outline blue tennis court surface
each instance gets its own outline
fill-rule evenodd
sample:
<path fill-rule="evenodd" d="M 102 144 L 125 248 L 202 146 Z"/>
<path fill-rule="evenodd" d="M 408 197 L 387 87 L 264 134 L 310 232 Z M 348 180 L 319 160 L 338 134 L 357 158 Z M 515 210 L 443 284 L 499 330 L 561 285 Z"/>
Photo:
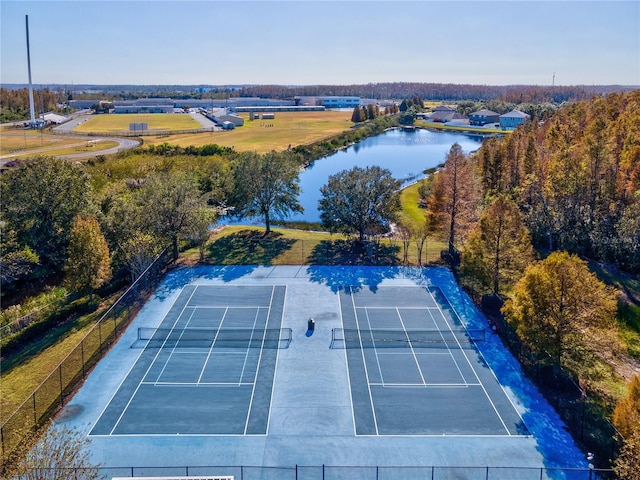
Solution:
<path fill-rule="evenodd" d="M 115 476 L 130 476 L 130 467 L 149 467 L 222 465 L 268 466 L 323 465 L 398 466 L 585 467 L 584 457 L 564 429 L 560 419 L 522 374 L 518 366 L 446 269 L 355 267 L 246 267 L 181 268 L 170 273 L 105 358 L 99 363 L 61 415 L 59 421 L 88 435 L 91 440 L 91 458 Z M 309 320 L 314 319 L 315 330 L 308 332 Z M 529 479 L 523 472 L 510 478 Z M 222 469 L 219 474 L 239 471 Z"/>
<path fill-rule="evenodd" d="M 457 317 L 446 316 L 427 287 L 379 287 L 374 291 L 360 287 L 341 289 L 340 298 L 343 327 L 333 345 L 343 345 L 346 351 L 357 435 L 508 435 L 529 434 L 521 417 L 476 348 L 474 338 Z M 484 340 L 484 336 L 476 333 L 477 342 Z"/>
<path fill-rule="evenodd" d="M 157 329 L 150 329 L 149 334 L 137 339 L 142 351 L 135 364 L 91 432 L 92 435 L 131 434 L 234 434 L 239 435 L 266 434 L 274 374 L 278 348 L 288 346 L 286 337 L 281 341 L 281 322 L 285 290 L 283 286 L 248 287 L 189 285 L 184 288 Z"/>

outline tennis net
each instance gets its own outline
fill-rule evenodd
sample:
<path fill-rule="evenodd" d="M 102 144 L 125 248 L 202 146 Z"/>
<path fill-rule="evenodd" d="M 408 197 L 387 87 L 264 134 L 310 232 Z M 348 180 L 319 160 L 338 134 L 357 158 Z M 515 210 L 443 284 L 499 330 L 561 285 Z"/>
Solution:
<path fill-rule="evenodd" d="M 459 330 L 414 330 L 392 329 L 361 330 L 357 329 L 334 328 L 332 332 L 331 348 L 420 348 L 446 346 L 452 345 L 459 346 L 469 345 L 485 340 L 485 329 Z"/>
<path fill-rule="evenodd" d="M 272 348 L 282 349 L 288 347 L 292 339 L 292 328 L 271 329 L 191 328 L 182 329 L 138 327 L 138 340 L 144 343 L 144 347 L 157 348 L 208 348 L 214 347 L 239 348 Z"/>

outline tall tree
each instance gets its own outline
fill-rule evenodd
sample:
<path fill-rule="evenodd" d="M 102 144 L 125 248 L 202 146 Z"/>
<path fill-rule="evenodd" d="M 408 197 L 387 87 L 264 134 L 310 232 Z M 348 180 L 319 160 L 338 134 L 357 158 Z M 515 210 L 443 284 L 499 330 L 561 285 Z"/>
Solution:
<path fill-rule="evenodd" d="M 48 158 L 40 158 L 24 162 L 19 167 L 10 169 L 0 176 L 0 196 L 3 200 L 2 217 L 8 224 L 9 228 L 15 230 L 19 244 L 30 247 L 39 258 L 43 266 L 48 269 L 57 270 L 63 266 L 72 225 L 77 214 L 90 212 L 92 200 L 89 178 L 80 167 L 75 166 L 64 160 Z"/>
<path fill-rule="evenodd" d="M 471 160 L 464 154 L 460 145 L 455 142 L 451 148 L 446 158 L 444 166 L 440 172 L 434 177 L 433 192 L 429 200 L 429 207 L 434 213 L 438 223 L 447 238 L 449 256 L 457 257 L 456 243 L 462 231 L 466 231 L 471 223 L 475 220 L 479 196 Z"/>
<path fill-rule="evenodd" d="M 613 421 L 616 428 L 624 438 L 629 438 L 635 433 L 640 434 L 640 375 L 635 375 L 629 384 L 627 396 L 618 401 L 614 410 L 613 417 Z"/>
<path fill-rule="evenodd" d="M 178 257 L 179 251 L 178 247 L 179 239 L 188 230 L 193 214 L 204 205 L 204 200 L 198 187 L 197 179 L 191 173 L 159 173 L 149 178 L 140 191 L 140 200 L 148 229 L 152 232 L 165 238 L 171 242 L 175 261 Z"/>
<path fill-rule="evenodd" d="M 478 222 L 469 235 L 462 253 L 462 260 L 463 268 L 489 286 L 494 294 L 499 294 L 502 288 L 510 288 L 522 275 L 526 267 L 533 259 L 533 250 L 529 234 L 517 205 L 511 200 L 504 196 L 500 196 L 494 200 L 488 208 L 483 211 Z"/>
<path fill-rule="evenodd" d="M 396 213 L 400 210 L 399 191 L 401 182 L 393 178 L 390 171 L 377 166 L 365 167 L 367 168 L 356 167 L 338 173 L 329 177 L 327 184 L 320 188 L 322 196 L 319 202 L 320 215 L 323 225 L 331 231 L 337 231 L 345 233 L 357 233 L 361 241 L 365 239 L 367 235 L 381 233 L 389 230 L 390 223 L 395 220 Z"/>
<path fill-rule="evenodd" d="M 511 300 L 507 301 L 503 310 L 508 321 L 514 325 L 519 335 L 532 350 L 539 353 L 547 352 L 558 365 L 569 366 L 574 371 L 588 375 L 585 369 L 588 365 L 584 352 L 600 349 L 615 350 L 618 346 L 614 319 L 617 307 L 617 296 L 615 290 L 603 284 L 588 268 L 586 262 L 565 252 L 554 252 L 542 261 L 527 268 L 523 276 L 514 287 Z"/>
<path fill-rule="evenodd" d="M 78 215 L 74 222 L 68 249 L 68 257 L 64 268 L 67 282 L 73 290 L 81 292 L 88 292 L 92 300 L 93 291 L 109 281 L 112 275 L 109 251 L 107 244 L 96 219 L 92 217 L 85 217 Z"/>
<path fill-rule="evenodd" d="M 297 198 L 300 192 L 299 181 L 299 172 L 303 161 L 296 155 L 291 152 L 285 152 L 279 153 L 272 151 L 264 155 L 253 152 L 241 153 L 234 163 L 233 169 L 235 193 L 234 205 L 239 216 L 262 217 L 265 223 L 265 235 L 270 233 L 271 220 L 274 216 L 284 218 L 295 212 L 302 212 L 303 208 L 299 203 Z"/>
<path fill-rule="evenodd" d="M 126 264 L 131 274 L 131 281 L 134 281 L 150 266 L 161 251 L 161 247 L 158 238 L 149 233 L 141 232 L 137 232 L 129 238 L 122 242 L 121 248 L 123 253 Z"/>

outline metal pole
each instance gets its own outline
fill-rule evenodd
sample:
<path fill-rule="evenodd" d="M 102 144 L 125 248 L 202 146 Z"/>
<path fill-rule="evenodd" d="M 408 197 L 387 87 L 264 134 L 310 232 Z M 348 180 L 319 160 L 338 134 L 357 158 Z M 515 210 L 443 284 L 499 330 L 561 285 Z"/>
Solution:
<path fill-rule="evenodd" d="M 29 93 L 30 109 L 30 119 L 32 129 L 35 125 L 35 115 L 33 95 L 32 78 L 31 74 L 30 53 L 29 32 L 28 15 L 25 15 L 26 35 L 27 56 L 28 70 Z"/>
<path fill-rule="evenodd" d="M 62 368 L 62 364 L 60 364 L 59 368 L 58 366 L 59 371 L 60 391 L 60 402 L 61 408 L 63 405 L 63 383 Z"/>

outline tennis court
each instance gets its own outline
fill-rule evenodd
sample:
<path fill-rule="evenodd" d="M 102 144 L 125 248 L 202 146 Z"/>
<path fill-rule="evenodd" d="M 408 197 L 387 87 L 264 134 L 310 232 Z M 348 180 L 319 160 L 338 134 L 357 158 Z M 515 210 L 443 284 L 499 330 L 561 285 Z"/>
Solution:
<path fill-rule="evenodd" d="M 332 348 L 346 350 L 356 432 L 357 435 L 515 435 L 529 434 L 520 416 L 478 351 L 476 343 L 484 340 L 484 330 L 466 330 L 440 290 L 435 288 L 439 303 L 428 287 L 411 287 L 379 287 L 375 291 L 365 288 L 346 288 L 340 292 L 340 298 L 343 328 L 334 329 L 332 336 Z"/>
<path fill-rule="evenodd" d="M 132 347 L 141 349 L 140 356 L 91 432 L 92 435 L 131 434 L 160 434 L 263 435 L 267 433 L 268 417 L 278 349 L 287 348 L 291 338 L 290 330 L 280 328 L 286 288 L 282 286 L 254 287 L 189 285 L 184 288 L 158 328 L 139 327 L 136 343 Z"/>
<path fill-rule="evenodd" d="M 209 266 L 176 269 L 168 275 L 104 359 L 94 369 L 57 420 L 90 436 L 92 461 L 101 464 L 106 476 L 156 475 L 189 474 L 235 475 L 239 478 L 294 478 L 296 465 L 360 466 L 362 477 L 349 470 L 332 478 L 376 478 L 376 467 L 387 468 L 384 478 L 423 478 L 422 472 L 402 468 L 456 466 L 525 467 L 511 479 L 541 478 L 539 467 L 584 465 L 584 458 L 554 412 L 523 376 L 515 362 L 447 270 L 374 267 L 308 267 Z M 308 469 L 299 479 L 320 478 L 317 470 Z M 315 320 L 315 330 L 308 331 L 308 320 Z"/>

